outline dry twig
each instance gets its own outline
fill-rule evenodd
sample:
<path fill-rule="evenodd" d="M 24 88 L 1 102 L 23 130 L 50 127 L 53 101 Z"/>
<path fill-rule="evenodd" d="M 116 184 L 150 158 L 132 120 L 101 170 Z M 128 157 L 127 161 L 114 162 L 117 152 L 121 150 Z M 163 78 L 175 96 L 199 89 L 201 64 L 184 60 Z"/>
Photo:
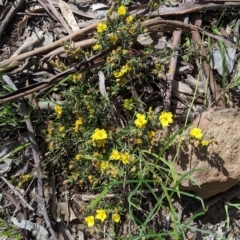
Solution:
<path fill-rule="evenodd" d="M 13 192 L 19 199 L 21 203 L 23 206 L 28 208 L 29 210 L 34 211 L 34 210 L 26 201 L 22 196 L 11 183 L 8 182 L 8 181 L 4 176 L 0 175 L 0 177 L 9 187 Z"/>
<path fill-rule="evenodd" d="M 220 9 L 224 9 L 232 7 L 236 7 L 240 5 L 239 2 L 239 0 L 229 1 L 219 1 L 221 0 L 217 1 L 222 3 L 211 3 L 214 1 L 205 0 L 201 0 L 201 2 L 191 2 L 181 3 L 177 6 L 175 7 L 166 7 L 168 6 L 161 7 L 150 15 L 155 17 L 158 16 L 163 16 L 176 15 L 193 13 L 197 12 L 201 12 Z M 206 3 L 201 3 L 203 1 Z"/>
<path fill-rule="evenodd" d="M 96 30 L 97 23 L 93 23 L 85 28 L 75 32 L 69 35 L 50 44 L 46 46 L 38 48 L 32 51 L 21 54 L 15 57 L 9 59 L 2 62 L 0 62 L 0 66 L 3 66 L 13 64 L 14 62 L 21 61 L 29 57 L 32 57 L 41 54 L 45 53 L 54 49 L 61 46 L 61 44 L 67 41 L 73 40 L 77 40 L 86 35 Z"/>
<path fill-rule="evenodd" d="M 211 68 L 206 59 L 207 55 L 207 54 L 202 43 L 201 37 L 198 31 L 192 31 L 192 35 L 193 41 L 197 42 L 200 47 L 200 50 L 203 57 L 205 57 L 202 62 L 205 73 L 205 75 L 209 78 L 209 82 L 211 90 L 213 94 L 214 100 L 217 100 L 220 95 L 220 91 L 219 90 Z M 200 26 L 202 21 L 201 22 L 200 16 L 195 15 L 195 25 Z M 219 99 L 216 104 L 222 107 L 223 107 L 223 103 L 222 99 Z"/>
<path fill-rule="evenodd" d="M 4 31 L 16 13 L 18 11 L 25 1 L 23 0 L 16 0 L 12 5 L 6 16 L 4 18 L 2 22 L 1 21 L 0 30 L 0 39 Z"/>

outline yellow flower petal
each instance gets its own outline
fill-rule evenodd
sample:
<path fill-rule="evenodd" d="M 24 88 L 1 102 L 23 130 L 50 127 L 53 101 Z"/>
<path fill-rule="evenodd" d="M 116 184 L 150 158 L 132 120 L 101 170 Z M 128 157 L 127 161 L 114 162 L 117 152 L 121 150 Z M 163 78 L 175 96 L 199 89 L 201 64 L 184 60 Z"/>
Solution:
<path fill-rule="evenodd" d="M 135 124 L 137 128 L 144 128 L 147 123 L 146 116 L 142 114 L 138 114 L 140 113 L 136 114 L 137 119 L 134 121 Z"/>
<path fill-rule="evenodd" d="M 172 122 L 173 124 L 173 114 L 171 112 L 167 112 L 163 111 L 160 116 L 159 119 L 160 122 L 163 127 L 169 126 Z"/>
<path fill-rule="evenodd" d="M 96 209 L 96 213 L 97 213 L 95 217 L 97 218 L 95 219 L 99 219 L 101 222 L 105 221 L 105 220 L 107 217 L 106 211 L 101 209 L 97 210 Z"/>
<path fill-rule="evenodd" d="M 199 128 L 193 128 L 190 132 L 190 136 L 191 136 L 197 139 L 201 139 L 203 135 L 201 129 Z"/>
<path fill-rule="evenodd" d="M 117 150 L 112 150 L 112 152 L 109 158 L 111 160 L 119 160 L 121 156 L 120 152 Z"/>
<path fill-rule="evenodd" d="M 113 215 L 112 213 L 112 220 L 117 223 L 120 221 L 120 215 L 118 213 L 114 213 Z"/>
<path fill-rule="evenodd" d="M 85 219 L 86 224 L 87 222 L 88 227 L 90 227 L 94 226 L 95 222 L 94 220 L 94 216 L 87 216 Z"/>
<path fill-rule="evenodd" d="M 100 33 L 104 32 L 107 28 L 107 25 L 103 22 L 99 22 L 99 24 L 97 26 L 97 32 Z"/>
<path fill-rule="evenodd" d="M 125 15 L 126 14 L 126 10 L 125 6 L 121 5 L 117 10 L 118 15 Z"/>

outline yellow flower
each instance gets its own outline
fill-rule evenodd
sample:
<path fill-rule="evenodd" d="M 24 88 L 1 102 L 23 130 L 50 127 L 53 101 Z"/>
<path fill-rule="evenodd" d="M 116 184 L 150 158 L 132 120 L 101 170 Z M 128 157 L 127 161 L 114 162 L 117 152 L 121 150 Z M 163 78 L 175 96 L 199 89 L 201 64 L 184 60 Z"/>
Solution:
<path fill-rule="evenodd" d="M 88 227 L 90 227 L 94 226 L 95 222 L 94 221 L 94 216 L 87 216 L 85 219 L 86 224 L 87 222 Z"/>
<path fill-rule="evenodd" d="M 154 110 L 153 112 L 152 107 L 149 107 L 148 114 L 148 120 L 151 120 L 149 121 L 153 120 L 154 114 Z"/>
<path fill-rule="evenodd" d="M 98 152 L 94 152 L 93 155 L 95 157 L 100 157 L 100 154 Z"/>
<path fill-rule="evenodd" d="M 75 182 L 78 178 L 79 174 L 78 173 L 74 173 L 74 171 L 71 175 L 71 177 Z"/>
<path fill-rule="evenodd" d="M 151 139 L 155 136 L 155 131 L 149 131 L 148 134 L 148 138 Z"/>
<path fill-rule="evenodd" d="M 124 74 L 129 71 L 131 71 L 132 68 L 131 67 L 127 62 L 123 67 L 122 65 L 120 72 L 122 72 Z"/>
<path fill-rule="evenodd" d="M 209 141 L 207 140 L 202 140 L 201 143 L 202 146 L 208 146 L 209 145 Z"/>
<path fill-rule="evenodd" d="M 94 184 L 94 183 L 96 179 L 91 175 L 90 175 L 87 177 L 90 184 Z"/>
<path fill-rule="evenodd" d="M 110 38 L 110 42 L 113 44 L 115 44 L 116 43 L 118 39 L 117 35 L 113 34 L 112 34 L 108 37 Z"/>
<path fill-rule="evenodd" d="M 120 152 L 117 150 L 112 150 L 112 152 L 109 158 L 111 160 L 119 160 L 121 156 Z"/>
<path fill-rule="evenodd" d="M 135 144 L 142 144 L 142 140 L 139 138 L 137 138 L 135 142 Z"/>
<path fill-rule="evenodd" d="M 91 137 L 94 142 L 93 141 L 93 145 L 94 145 L 100 148 L 100 147 L 104 147 L 106 143 L 107 136 L 108 136 L 105 130 L 103 129 L 97 129 L 99 128 L 95 129 L 94 133 Z"/>
<path fill-rule="evenodd" d="M 109 173 L 114 177 L 116 177 L 118 174 L 118 172 L 116 168 L 111 165 L 110 166 L 110 170 L 108 170 L 108 174 Z"/>
<path fill-rule="evenodd" d="M 64 126 L 60 126 L 59 128 L 59 132 L 64 132 L 65 128 Z"/>
<path fill-rule="evenodd" d="M 83 119 L 84 118 L 80 117 L 75 121 L 75 127 L 78 127 L 83 124 Z"/>
<path fill-rule="evenodd" d="M 99 24 L 97 26 L 97 32 L 100 33 L 104 32 L 107 28 L 107 25 L 103 22 L 99 22 Z"/>
<path fill-rule="evenodd" d="M 98 162 L 96 166 L 96 170 L 100 173 L 102 173 L 106 170 L 110 168 L 110 164 L 106 161 L 102 161 Z"/>
<path fill-rule="evenodd" d="M 93 135 L 91 136 L 92 140 L 98 140 L 96 141 L 100 140 L 104 140 L 107 139 L 107 135 L 108 136 L 105 130 L 104 129 L 100 129 L 96 128 Z"/>
<path fill-rule="evenodd" d="M 118 9 L 117 11 L 118 15 L 125 15 L 126 14 L 126 10 L 125 6 L 121 5 Z"/>
<path fill-rule="evenodd" d="M 93 180 L 93 176 L 92 175 L 88 175 L 88 180 L 90 180 L 88 181 Z"/>
<path fill-rule="evenodd" d="M 167 112 L 163 111 L 160 116 L 159 119 L 159 120 L 163 127 L 169 126 L 169 124 L 173 123 L 173 114 L 171 112 Z"/>
<path fill-rule="evenodd" d="M 118 213 L 114 213 L 113 215 L 112 213 L 112 220 L 117 223 L 120 221 L 120 215 Z"/>
<path fill-rule="evenodd" d="M 135 27 L 131 27 L 129 30 L 129 34 L 130 33 L 133 35 L 135 32 L 136 28 Z"/>
<path fill-rule="evenodd" d="M 83 123 L 83 119 L 84 118 L 80 117 L 75 121 L 75 125 L 74 130 L 76 133 L 79 129 L 79 128 Z"/>
<path fill-rule="evenodd" d="M 133 99 L 131 98 L 132 99 L 127 99 L 123 100 L 123 107 L 128 110 L 132 110 L 134 105 L 133 103 Z"/>
<path fill-rule="evenodd" d="M 32 178 L 31 174 L 24 174 L 26 175 L 21 175 L 20 178 L 22 181 L 22 182 L 26 182 L 31 178 Z"/>
<path fill-rule="evenodd" d="M 48 147 L 50 151 L 52 151 L 54 147 L 54 142 L 50 142 Z"/>
<path fill-rule="evenodd" d="M 96 209 L 96 214 L 95 218 L 100 220 L 101 222 L 105 221 L 105 220 L 107 217 L 106 211 L 101 209 L 97 210 Z"/>
<path fill-rule="evenodd" d="M 136 127 L 141 128 L 146 127 L 144 126 L 148 123 L 147 122 L 145 115 L 139 113 L 137 114 L 136 115 L 137 119 L 133 122 L 135 123 Z"/>
<path fill-rule="evenodd" d="M 54 130 L 54 128 L 50 127 L 52 128 L 48 128 L 47 130 L 49 135 L 52 135 Z"/>
<path fill-rule="evenodd" d="M 122 153 L 121 156 L 121 160 L 124 165 L 129 164 L 130 156 L 130 154 L 126 152 L 127 153 Z"/>
<path fill-rule="evenodd" d="M 93 45 L 92 49 L 93 47 L 93 50 L 98 51 L 96 50 L 101 50 L 102 49 L 102 45 L 98 44 L 94 44 L 96 45 Z"/>
<path fill-rule="evenodd" d="M 97 147 L 99 148 L 104 147 L 106 143 L 106 139 L 102 140 L 96 140 L 95 142 Z"/>
<path fill-rule="evenodd" d="M 55 111 L 58 117 L 61 117 L 62 113 L 62 107 L 60 105 L 56 105 L 54 108 Z"/>
<path fill-rule="evenodd" d="M 113 62 L 113 58 L 111 57 L 107 57 L 106 61 L 108 64 Z"/>
<path fill-rule="evenodd" d="M 73 75 L 72 76 L 72 81 L 75 82 L 77 81 L 77 75 L 75 74 Z"/>
<path fill-rule="evenodd" d="M 81 155 L 79 154 L 78 153 L 75 157 L 75 160 L 78 161 L 81 159 Z"/>
<path fill-rule="evenodd" d="M 131 15 L 129 15 L 126 19 L 126 20 L 127 23 L 131 23 L 133 21 L 134 17 Z"/>
<path fill-rule="evenodd" d="M 113 73 L 116 78 L 120 78 L 124 73 L 121 71 L 114 71 Z"/>
<path fill-rule="evenodd" d="M 71 78 L 72 81 L 75 82 L 82 80 L 83 75 L 80 73 L 78 74 L 73 74 Z"/>
<path fill-rule="evenodd" d="M 190 132 L 190 136 L 191 136 L 197 139 L 201 139 L 203 135 L 201 129 L 199 128 L 193 128 Z"/>

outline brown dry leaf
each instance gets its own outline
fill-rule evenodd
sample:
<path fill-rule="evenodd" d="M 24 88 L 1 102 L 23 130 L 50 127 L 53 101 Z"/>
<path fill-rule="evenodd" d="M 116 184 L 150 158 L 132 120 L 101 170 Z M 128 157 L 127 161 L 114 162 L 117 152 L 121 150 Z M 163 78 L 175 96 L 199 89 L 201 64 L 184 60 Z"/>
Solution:
<path fill-rule="evenodd" d="M 71 27 L 73 31 L 75 31 L 79 30 L 79 28 L 74 16 L 70 7 L 67 3 L 61 0 L 59 0 L 59 6 L 61 10 L 63 16 L 67 22 L 70 27 Z"/>
<path fill-rule="evenodd" d="M 198 93 L 204 93 L 204 83 L 200 81 L 195 79 L 192 75 L 188 74 L 187 75 L 187 80 L 186 80 L 187 82 L 193 90 L 196 88 L 197 88 Z"/>
<path fill-rule="evenodd" d="M 93 0 L 69 0 L 72 2 L 80 6 L 83 6 L 93 2 Z"/>
<path fill-rule="evenodd" d="M 25 27 L 26 27 L 27 24 L 29 19 L 30 19 L 30 15 L 26 15 L 28 14 L 24 15 L 23 19 L 18 23 L 18 28 L 21 29 Z M 32 13 L 38 12 L 39 10 L 43 9 L 42 7 L 38 5 L 33 5 L 35 6 L 31 6 L 29 9 L 29 12 Z"/>
<path fill-rule="evenodd" d="M 92 11 L 94 11 L 104 8 L 108 8 L 110 7 L 106 5 L 101 3 L 95 3 L 97 4 L 92 4 L 92 6 L 90 7 Z"/>
<path fill-rule="evenodd" d="M 25 27 L 26 27 L 28 20 L 30 17 L 29 15 L 25 15 L 23 19 L 18 23 L 18 28 L 21 29 Z"/>
<path fill-rule="evenodd" d="M 11 169 L 12 163 L 12 159 L 7 158 L 5 159 L 0 164 L 0 174 L 6 175 L 5 174 L 5 173 L 10 171 Z"/>
<path fill-rule="evenodd" d="M 107 94 L 105 86 L 105 77 L 103 72 L 101 71 L 98 72 L 99 78 L 99 88 L 100 92 L 103 97 L 107 97 Z"/>
<path fill-rule="evenodd" d="M 83 11 L 79 9 L 76 5 L 69 3 L 68 2 L 69 8 L 70 6 L 72 12 L 81 16 L 86 17 L 91 19 L 95 19 L 97 17 L 97 13 L 93 11 L 89 10 L 86 12 Z M 59 7 L 59 5 L 58 1 L 54 0 L 43 0 L 43 2 L 47 4 L 49 2 L 50 2 L 57 7 Z"/>
<path fill-rule="evenodd" d="M 32 36 L 27 38 L 23 44 L 11 57 L 12 58 L 17 56 L 22 53 L 27 52 L 33 49 L 33 46 L 37 44 L 43 39 L 44 35 L 44 31 L 39 30 L 37 33 L 38 34 L 33 34 Z"/>
<path fill-rule="evenodd" d="M 13 217 L 10 219 L 13 224 L 22 229 L 25 229 L 32 232 L 33 236 L 35 236 L 37 240 L 49 240 L 49 235 L 47 230 L 37 223 L 34 223 L 30 221 L 26 220 L 21 220 L 21 222 L 18 222 L 17 218 Z"/>
<path fill-rule="evenodd" d="M 148 45 L 153 43 L 154 40 L 152 38 L 149 34 L 140 34 L 137 38 L 138 43 L 139 43 L 144 46 L 148 46 Z"/>
<path fill-rule="evenodd" d="M 71 221 L 77 219 L 77 218 L 72 209 L 73 208 L 70 208 L 66 202 L 60 202 L 59 204 L 58 202 L 59 209 L 60 207 L 60 212 L 63 217 L 65 222 Z"/>
<path fill-rule="evenodd" d="M 173 90 L 175 90 L 175 91 L 187 94 L 193 94 L 193 90 L 186 84 L 179 81 L 175 81 L 174 79 L 173 84 Z"/>

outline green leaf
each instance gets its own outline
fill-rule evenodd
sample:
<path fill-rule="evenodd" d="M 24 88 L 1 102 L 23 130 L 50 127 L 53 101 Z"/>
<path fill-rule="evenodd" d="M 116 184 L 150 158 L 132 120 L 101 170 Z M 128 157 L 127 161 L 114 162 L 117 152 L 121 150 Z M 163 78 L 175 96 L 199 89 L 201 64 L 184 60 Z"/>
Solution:
<path fill-rule="evenodd" d="M 14 154 L 31 145 L 30 144 L 29 142 L 27 143 L 25 143 L 15 148 L 15 149 L 1 157 L 0 158 L 0 162 L 4 161 L 5 159 Z"/>
<path fill-rule="evenodd" d="M 110 191 L 111 187 L 104 187 L 104 190 L 94 199 L 93 199 L 87 207 L 87 209 L 92 209 L 105 195 Z"/>

